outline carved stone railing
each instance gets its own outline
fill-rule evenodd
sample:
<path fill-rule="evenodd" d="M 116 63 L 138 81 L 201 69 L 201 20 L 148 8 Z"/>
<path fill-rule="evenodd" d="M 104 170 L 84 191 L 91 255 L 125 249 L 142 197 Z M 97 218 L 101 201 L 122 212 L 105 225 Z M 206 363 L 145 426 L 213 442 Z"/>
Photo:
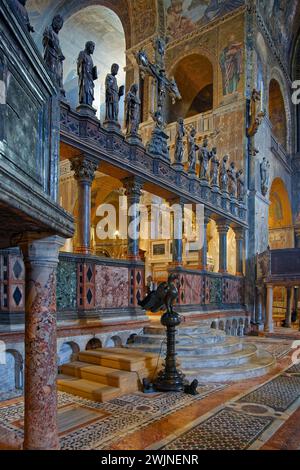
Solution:
<path fill-rule="evenodd" d="M 271 135 L 271 150 L 275 157 L 279 159 L 290 172 L 290 163 L 286 149 L 277 141 L 276 137 L 272 134 Z"/>
<path fill-rule="evenodd" d="M 257 256 L 257 279 L 258 283 L 264 282 L 269 283 L 280 283 L 285 284 L 290 282 L 298 284 L 300 281 L 300 249 L 296 248 L 292 249 L 268 250 L 258 255 Z"/>
<path fill-rule="evenodd" d="M 65 144 L 64 158 L 70 158 L 79 153 L 87 154 L 94 162 L 104 163 L 103 172 L 109 172 L 109 166 L 113 169 L 118 168 L 121 173 L 139 177 L 147 184 L 164 190 L 191 203 L 201 203 L 213 213 L 241 226 L 247 227 L 246 216 L 247 211 L 245 205 L 235 200 L 226 200 L 221 193 L 217 193 L 197 178 L 192 177 L 185 172 L 174 168 L 170 162 L 163 158 L 149 154 L 142 145 L 130 144 L 121 133 L 104 129 L 96 118 L 82 116 L 65 104 L 61 104 L 61 142 Z M 68 156 L 67 147 L 72 147 Z"/>
<path fill-rule="evenodd" d="M 172 272 L 176 272 L 179 278 L 179 292 L 178 305 L 179 311 L 199 311 L 235 309 L 239 309 L 244 308 L 244 277 L 233 276 L 233 275 L 197 271 L 179 268 L 180 269 L 172 269 Z"/>

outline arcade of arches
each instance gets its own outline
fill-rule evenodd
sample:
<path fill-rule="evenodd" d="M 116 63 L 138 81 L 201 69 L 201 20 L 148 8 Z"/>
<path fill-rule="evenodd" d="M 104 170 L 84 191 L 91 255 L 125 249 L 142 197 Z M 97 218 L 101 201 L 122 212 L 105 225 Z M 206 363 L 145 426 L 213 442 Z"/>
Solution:
<path fill-rule="evenodd" d="M 0 11 L 0 125 L 0 227 L 0 264 L 0 449 L 78 449 L 119 450 L 136 449 L 191 450 L 196 443 L 198 449 L 300 449 L 299 424 L 300 397 L 299 366 L 295 361 L 294 341 L 300 340 L 300 197 L 299 108 L 291 100 L 293 80 L 299 80 L 300 34 L 300 1 L 276 2 L 233 0 L 214 1 L 182 0 L 27 0 L 1 0 Z M 189 382 L 198 381 L 196 399 L 177 372 L 168 370 L 166 332 L 159 320 L 166 310 L 181 321 L 176 338 L 176 364 Z M 166 366 L 167 381 L 157 373 Z M 209 437 L 204 423 L 212 427 Z"/>

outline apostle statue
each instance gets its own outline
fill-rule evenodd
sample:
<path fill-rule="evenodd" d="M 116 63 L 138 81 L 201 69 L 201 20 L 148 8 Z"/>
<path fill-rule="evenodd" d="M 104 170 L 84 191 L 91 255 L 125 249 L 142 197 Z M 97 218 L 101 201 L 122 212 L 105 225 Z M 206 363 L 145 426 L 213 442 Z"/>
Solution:
<path fill-rule="evenodd" d="M 211 152 L 211 157 L 210 176 L 210 182 L 211 186 L 218 187 L 218 179 L 220 162 L 218 158 L 217 157 L 217 151 L 216 147 L 214 147 Z"/>
<path fill-rule="evenodd" d="M 94 52 L 95 48 L 95 43 L 91 41 L 88 41 L 85 46 L 84 50 L 80 52 L 77 62 L 77 71 L 79 79 L 79 101 L 80 105 L 86 105 L 92 107 L 94 99 L 94 82 L 98 77 L 97 70 L 96 66 L 94 66 L 92 57 L 91 57 Z"/>
<path fill-rule="evenodd" d="M 204 180 L 208 180 L 208 172 L 209 162 L 211 155 L 208 149 L 208 140 L 206 136 L 205 135 L 202 147 L 200 147 L 199 155 L 200 169 L 200 179 Z"/>
<path fill-rule="evenodd" d="M 219 174 L 219 186 L 222 192 L 228 192 L 228 183 L 227 164 L 229 159 L 229 155 L 225 155 L 222 160 L 220 167 Z"/>
<path fill-rule="evenodd" d="M 134 137 L 138 136 L 138 130 L 140 122 L 140 113 L 141 103 L 140 99 L 138 95 L 138 84 L 133 84 L 130 89 L 126 96 L 126 124 L 127 136 L 131 136 Z"/>
<path fill-rule="evenodd" d="M 117 76 L 119 69 L 119 65 L 114 63 L 111 67 L 111 73 L 106 76 L 105 86 L 106 88 L 106 116 L 105 121 L 118 123 L 119 107 L 119 103 L 120 99 L 124 94 L 124 86 L 118 87 L 116 76 Z"/>
<path fill-rule="evenodd" d="M 188 173 L 191 174 L 195 174 L 196 172 L 196 153 L 199 149 L 198 145 L 195 142 L 196 131 L 194 127 L 193 127 L 190 132 L 188 136 L 188 158 L 189 166 Z"/>
<path fill-rule="evenodd" d="M 182 164 L 183 160 L 184 152 L 184 145 L 183 138 L 184 138 L 186 134 L 184 126 L 184 122 L 183 118 L 179 118 L 177 122 L 177 130 L 176 137 L 175 152 L 174 157 L 175 163 L 180 164 Z"/>
<path fill-rule="evenodd" d="M 245 193 L 245 182 L 242 169 L 240 169 L 237 173 L 236 175 L 237 179 L 237 197 L 240 202 L 242 202 L 244 201 Z"/>
<path fill-rule="evenodd" d="M 26 28 L 28 32 L 34 32 L 34 29 L 30 23 L 29 17 L 27 12 L 26 7 L 27 0 L 9 0 L 9 3 L 10 7 L 17 17 L 23 26 Z"/>
<path fill-rule="evenodd" d="M 237 194 L 237 177 L 236 173 L 235 164 L 234 162 L 231 162 L 229 169 L 227 170 L 228 176 L 228 189 L 230 197 L 235 198 L 236 198 Z"/>
<path fill-rule="evenodd" d="M 270 176 L 270 165 L 269 161 L 266 160 L 266 157 L 263 157 L 263 160 L 260 165 L 261 183 L 261 191 L 264 197 L 267 193 L 269 188 Z"/>
<path fill-rule="evenodd" d="M 58 14 L 54 17 L 50 26 L 46 28 L 43 35 L 44 59 L 51 75 L 54 81 L 57 85 L 59 89 L 62 96 L 65 96 L 65 92 L 63 86 L 63 62 L 65 58 L 61 50 L 60 45 L 59 39 L 58 35 L 63 26 L 64 22 L 62 16 Z"/>

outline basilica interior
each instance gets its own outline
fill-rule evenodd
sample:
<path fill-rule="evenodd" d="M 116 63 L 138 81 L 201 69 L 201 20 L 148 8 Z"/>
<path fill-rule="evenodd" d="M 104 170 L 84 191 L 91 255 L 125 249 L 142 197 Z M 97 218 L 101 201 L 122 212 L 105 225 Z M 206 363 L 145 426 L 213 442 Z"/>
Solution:
<path fill-rule="evenodd" d="M 177 450 L 300 450 L 300 91 L 300 0 L 0 0 L 0 450 Z"/>

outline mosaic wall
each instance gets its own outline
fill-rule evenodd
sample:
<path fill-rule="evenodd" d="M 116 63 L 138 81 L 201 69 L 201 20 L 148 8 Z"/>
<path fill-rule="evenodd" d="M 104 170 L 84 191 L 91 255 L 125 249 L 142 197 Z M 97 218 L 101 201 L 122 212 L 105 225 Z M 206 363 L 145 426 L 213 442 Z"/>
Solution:
<path fill-rule="evenodd" d="M 206 1 L 198 0 L 164 0 L 164 5 L 166 12 L 166 20 L 167 34 L 173 39 L 177 39 L 191 32 L 213 20 L 227 14 L 240 6 L 244 5 L 244 0 L 210 0 Z"/>

